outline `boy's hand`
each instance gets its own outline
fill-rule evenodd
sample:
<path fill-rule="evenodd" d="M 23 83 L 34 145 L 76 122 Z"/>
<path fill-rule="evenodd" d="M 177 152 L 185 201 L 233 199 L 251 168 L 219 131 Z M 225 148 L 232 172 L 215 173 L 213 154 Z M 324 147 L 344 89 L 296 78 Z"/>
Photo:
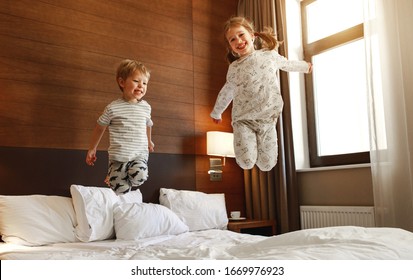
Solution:
<path fill-rule="evenodd" d="M 104 181 L 105 184 L 109 187 L 110 187 L 110 180 L 109 175 L 107 175 Z"/>
<path fill-rule="evenodd" d="M 150 141 L 148 146 L 149 152 L 154 152 L 154 150 L 155 144 L 151 141 Z"/>
<path fill-rule="evenodd" d="M 92 150 L 89 150 L 86 157 L 86 162 L 89 166 L 93 166 L 97 159 L 96 155 L 96 151 Z"/>

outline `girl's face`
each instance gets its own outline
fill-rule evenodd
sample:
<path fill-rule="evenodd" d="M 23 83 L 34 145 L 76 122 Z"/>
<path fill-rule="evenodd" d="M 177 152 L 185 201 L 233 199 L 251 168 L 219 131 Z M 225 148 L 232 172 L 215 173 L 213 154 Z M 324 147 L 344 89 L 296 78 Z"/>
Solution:
<path fill-rule="evenodd" d="M 119 78 L 119 84 L 123 90 L 123 98 L 128 102 L 136 103 L 137 102 L 141 100 L 146 93 L 148 81 L 148 77 L 139 71 L 136 71 L 125 80 L 121 78 Z"/>
<path fill-rule="evenodd" d="M 238 26 L 230 27 L 226 33 L 226 37 L 229 44 L 233 52 L 236 53 L 241 57 L 243 57 L 250 54 L 254 51 L 254 45 L 253 43 L 255 36 L 247 31 L 242 25 Z"/>

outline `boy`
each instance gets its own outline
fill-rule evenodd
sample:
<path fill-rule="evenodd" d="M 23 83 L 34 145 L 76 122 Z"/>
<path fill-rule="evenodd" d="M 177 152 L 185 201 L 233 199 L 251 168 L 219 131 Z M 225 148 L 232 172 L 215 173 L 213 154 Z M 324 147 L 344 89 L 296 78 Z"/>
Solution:
<path fill-rule="evenodd" d="M 107 127 L 109 127 L 110 141 L 110 146 L 108 150 L 109 158 L 109 164 L 108 173 L 105 181 L 118 195 L 127 193 L 134 187 L 142 185 L 148 178 L 148 164 L 149 152 L 154 152 L 154 144 L 151 139 L 151 128 L 153 125 L 151 118 L 151 107 L 146 101 L 142 99 L 146 93 L 150 74 L 149 70 L 141 63 L 135 60 L 125 59 L 118 66 L 116 78 L 118 85 L 122 92 L 122 97 L 109 104 L 99 118 L 93 133 L 91 143 L 86 158 L 86 163 L 92 167 L 97 159 L 96 154 L 97 147 Z"/>

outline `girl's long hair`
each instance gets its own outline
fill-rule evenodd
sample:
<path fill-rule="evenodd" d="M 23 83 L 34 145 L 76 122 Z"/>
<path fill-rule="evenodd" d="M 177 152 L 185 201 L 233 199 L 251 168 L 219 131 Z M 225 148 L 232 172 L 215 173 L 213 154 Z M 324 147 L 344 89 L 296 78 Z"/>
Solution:
<path fill-rule="evenodd" d="M 272 50 L 278 48 L 280 42 L 278 41 L 275 33 L 271 27 L 264 27 L 264 30 L 259 32 L 256 31 L 255 32 L 253 22 L 244 17 L 237 17 L 233 16 L 224 25 L 224 37 L 227 47 L 227 51 L 226 60 L 230 63 L 240 58 L 237 54 L 233 53 L 230 45 L 226 37 L 226 34 L 230 28 L 237 26 L 243 26 L 249 33 L 254 34 L 256 38 L 254 44 L 255 49 L 265 49 Z"/>

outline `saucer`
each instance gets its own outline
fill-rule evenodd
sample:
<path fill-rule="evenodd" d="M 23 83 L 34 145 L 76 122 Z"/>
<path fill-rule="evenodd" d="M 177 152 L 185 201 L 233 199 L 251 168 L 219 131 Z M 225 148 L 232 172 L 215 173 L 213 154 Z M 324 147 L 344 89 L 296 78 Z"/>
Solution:
<path fill-rule="evenodd" d="M 245 220 L 246 218 L 247 217 L 233 218 L 230 217 L 229 220 L 232 221 L 236 221 Z"/>

